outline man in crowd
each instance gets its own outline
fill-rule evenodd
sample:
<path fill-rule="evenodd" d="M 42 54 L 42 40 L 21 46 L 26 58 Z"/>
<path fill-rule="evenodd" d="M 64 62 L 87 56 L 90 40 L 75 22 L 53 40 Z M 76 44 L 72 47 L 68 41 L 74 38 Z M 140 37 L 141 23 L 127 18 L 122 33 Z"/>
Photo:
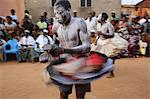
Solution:
<path fill-rule="evenodd" d="M 24 36 L 20 39 L 19 43 L 20 47 L 19 60 L 19 62 L 26 61 L 32 61 L 30 60 L 32 56 L 34 56 L 32 52 L 31 54 L 31 52 L 34 46 L 35 42 L 34 38 L 28 34 L 30 34 L 30 31 L 29 30 L 25 30 Z"/>
<path fill-rule="evenodd" d="M 12 21 L 17 22 L 18 20 L 18 18 L 16 14 L 14 13 L 16 13 L 14 9 L 11 9 L 11 15 L 10 15 L 12 19 Z"/>
<path fill-rule="evenodd" d="M 42 17 L 41 15 L 40 20 L 41 21 L 37 22 L 37 26 L 38 26 L 40 30 L 47 29 L 48 26 L 46 22 L 45 23 L 45 19 L 43 15 Z"/>
<path fill-rule="evenodd" d="M 87 28 L 89 35 L 91 34 L 91 30 L 94 30 L 96 33 L 97 29 L 97 19 L 95 18 L 93 13 L 91 12 L 90 11 L 88 19 L 86 20 Z"/>

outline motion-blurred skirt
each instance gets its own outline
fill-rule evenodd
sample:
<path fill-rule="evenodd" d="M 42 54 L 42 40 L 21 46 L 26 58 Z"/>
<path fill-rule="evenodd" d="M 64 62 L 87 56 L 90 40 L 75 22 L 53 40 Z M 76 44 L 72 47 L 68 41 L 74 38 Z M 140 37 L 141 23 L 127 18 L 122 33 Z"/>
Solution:
<path fill-rule="evenodd" d="M 92 81 L 99 79 L 99 78 L 113 70 L 114 67 L 113 62 L 112 60 L 107 58 L 101 54 L 95 53 L 90 53 L 90 55 L 88 57 L 84 58 L 80 58 L 69 63 L 65 63 L 64 65 L 59 65 L 61 66 L 65 66 L 63 67 L 67 69 L 63 69 L 57 68 L 56 69 L 54 65 L 48 67 L 43 73 L 44 82 L 47 84 L 54 84 L 58 85 L 65 84 L 63 85 L 79 84 L 83 84 L 90 83 Z M 77 68 L 72 68 L 73 66 L 77 66 Z M 73 72 L 68 72 L 68 70 L 71 71 Z M 71 65 L 66 65 L 66 64 L 70 64 Z M 66 68 L 70 68 L 68 69 Z"/>

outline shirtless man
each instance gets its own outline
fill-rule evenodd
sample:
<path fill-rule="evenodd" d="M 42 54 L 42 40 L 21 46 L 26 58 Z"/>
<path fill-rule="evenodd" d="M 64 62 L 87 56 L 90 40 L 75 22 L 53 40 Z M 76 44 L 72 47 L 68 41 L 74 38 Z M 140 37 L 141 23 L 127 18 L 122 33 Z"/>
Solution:
<path fill-rule="evenodd" d="M 67 56 L 80 56 L 81 54 L 83 55 L 89 52 L 90 50 L 90 46 L 89 37 L 87 31 L 87 27 L 85 21 L 80 18 L 73 18 L 71 15 L 71 6 L 69 1 L 67 0 L 57 0 L 54 6 L 54 9 L 55 17 L 58 22 L 54 24 L 52 29 L 53 33 L 57 33 L 58 37 L 60 41 L 60 47 L 55 47 L 52 52 L 53 56 L 57 56 L 60 55 L 60 57 L 71 58 Z M 77 99 L 84 99 L 85 95 L 86 92 L 90 92 L 90 83 L 86 84 L 75 84 L 76 92 Z M 63 84 L 59 86 L 60 92 L 60 99 L 68 99 L 69 94 L 73 93 L 72 92 L 72 86 L 74 85 L 65 85 Z"/>

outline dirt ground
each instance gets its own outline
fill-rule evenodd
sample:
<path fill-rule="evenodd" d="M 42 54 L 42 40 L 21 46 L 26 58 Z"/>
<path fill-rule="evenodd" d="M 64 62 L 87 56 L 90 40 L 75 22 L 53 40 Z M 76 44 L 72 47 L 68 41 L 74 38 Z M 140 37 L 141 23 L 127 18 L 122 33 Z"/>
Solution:
<path fill-rule="evenodd" d="M 124 59 L 119 59 L 116 61 L 116 65 L 115 72 L 116 77 L 111 79 L 104 77 L 96 81 L 92 82 L 92 92 L 86 95 L 86 99 L 150 99 L 150 62 L 149 64 L 150 59 L 146 58 L 128 58 Z M 14 61 L 4 63 L 0 63 L 0 99 L 59 99 L 59 92 L 56 86 L 50 86 L 48 87 L 42 82 L 41 75 L 42 70 L 46 67 L 46 64 L 36 63 L 18 63 Z M 74 90 L 72 95 L 70 95 L 69 99 L 75 99 L 75 94 Z"/>

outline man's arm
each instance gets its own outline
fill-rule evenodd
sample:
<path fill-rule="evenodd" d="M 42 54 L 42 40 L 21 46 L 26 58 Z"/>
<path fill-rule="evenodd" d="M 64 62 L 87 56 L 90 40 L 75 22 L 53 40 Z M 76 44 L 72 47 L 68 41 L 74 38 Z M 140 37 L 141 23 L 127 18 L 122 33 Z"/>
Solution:
<path fill-rule="evenodd" d="M 80 54 L 82 54 L 86 53 L 90 51 L 90 44 L 89 37 L 87 32 L 87 28 L 86 24 L 84 20 L 80 20 L 78 26 L 79 24 L 79 30 L 78 31 L 79 33 L 78 34 L 80 38 L 79 39 L 81 40 L 82 44 L 75 47 L 64 49 L 64 53 Z"/>

